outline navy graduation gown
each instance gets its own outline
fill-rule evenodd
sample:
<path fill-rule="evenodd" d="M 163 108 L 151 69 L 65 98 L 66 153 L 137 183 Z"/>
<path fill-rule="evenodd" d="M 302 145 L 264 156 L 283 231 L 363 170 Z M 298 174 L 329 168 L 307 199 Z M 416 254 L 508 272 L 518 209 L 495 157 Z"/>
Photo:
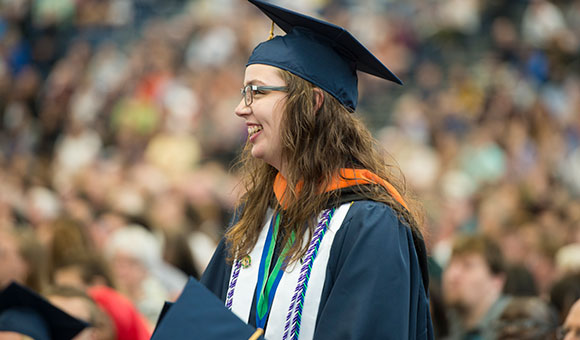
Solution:
<path fill-rule="evenodd" d="M 433 339 L 433 332 L 429 309 L 429 303 L 427 289 L 428 282 L 426 269 L 422 268 L 426 262 L 424 245 L 422 239 L 397 217 L 396 212 L 386 204 L 365 200 L 354 202 L 348 211 L 331 245 L 320 301 L 313 338 L 318 340 L 357 339 Z M 224 302 L 226 297 L 232 266 L 226 263 L 227 251 L 223 239 L 219 245 L 201 280 L 204 285 Z M 254 298 L 248 323 L 252 324 L 256 303 Z"/>

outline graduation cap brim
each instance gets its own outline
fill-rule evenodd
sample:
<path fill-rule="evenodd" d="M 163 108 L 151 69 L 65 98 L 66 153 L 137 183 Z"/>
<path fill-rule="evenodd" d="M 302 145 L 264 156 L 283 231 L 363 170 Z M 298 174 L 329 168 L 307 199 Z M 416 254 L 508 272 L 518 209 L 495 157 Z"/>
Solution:
<path fill-rule="evenodd" d="M 248 325 L 225 307 L 223 302 L 194 278 L 190 278 L 178 299 L 172 304 L 165 304 L 164 308 L 152 337 L 151 340 L 172 339 L 192 339 L 219 340 L 223 339 L 242 340 L 248 340 L 255 335 L 256 329 Z"/>
<path fill-rule="evenodd" d="M 290 33 L 294 28 L 299 27 L 307 29 L 324 38 L 333 43 L 334 47 L 341 50 L 340 52 L 348 56 L 355 64 L 357 70 L 388 80 L 392 81 L 398 84 L 403 85 L 402 81 L 394 74 L 348 31 L 341 27 L 318 19 L 258 0 L 248 0 L 256 6 L 286 33 Z"/>
<path fill-rule="evenodd" d="M 35 292 L 19 284 L 13 282 L 0 293 L 0 330 L 15 332 L 29 336 L 37 340 L 46 339 L 52 339 L 67 340 L 71 339 L 79 333 L 85 328 L 89 326 L 88 323 L 73 317 L 50 303 L 46 299 Z"/>

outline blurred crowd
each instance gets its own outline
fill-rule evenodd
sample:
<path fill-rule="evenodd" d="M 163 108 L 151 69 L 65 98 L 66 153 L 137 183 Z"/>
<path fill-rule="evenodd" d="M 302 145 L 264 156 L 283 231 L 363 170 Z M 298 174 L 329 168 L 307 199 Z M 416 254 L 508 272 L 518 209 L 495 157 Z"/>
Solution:
<path fill-rule="evenodd" d="M 113 321 L 101 323 L 100 338 L 147 338 L 164 304 L 178 295 L 188 275 L 200 277 L 228 223 L 237 198 L 242 191 L 232 167 L 248 133 L 242 121 L 234 115 L 245 64 L 253 46 L 267 38 L 271 24 L 244 0 L 1 0 L 0 5 L 0 287 L 15 279 L 40 292 L 53 287 L 72 286 L 89 295 Z M 406 83 L 401 87 L 361 74 L 359 81 L 360 101 L 358 113 L 401 168 L 412 191 L 424 203 L 430 253 L 434 320 L 439 339 L 473 329 L 495 302 L 506 301 L 492 321 L 505 320 L 519 311 L 547 307 L 542 320 L 555 327 L 563 324 L 574 301 L 580 298 L 580 29 L 580 0 L 364 0 L 277 1 L 278 3 L 347 27 Z M 489 260 L 489 248 L 502 257 Z M 491 286 L 476 288 L 488 278 Z M 141 332 L 128 330 L 132 321 Z M 472 294 L 497 291 L 486 297 Z M 476 277 L 478 268 L 488 276 Z"/>

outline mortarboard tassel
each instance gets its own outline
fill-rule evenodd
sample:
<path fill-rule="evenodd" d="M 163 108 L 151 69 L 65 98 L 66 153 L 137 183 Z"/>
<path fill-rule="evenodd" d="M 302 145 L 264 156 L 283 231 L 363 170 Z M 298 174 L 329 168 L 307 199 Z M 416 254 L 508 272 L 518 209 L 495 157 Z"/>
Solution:
<path fill-rule="evenodd" d="M 274 38 L 274 27 L 275 29 L 274 25 L 275 25 L 274 21 L 272 21 L 270 33 L 268 40 L 270 40 Z"/>

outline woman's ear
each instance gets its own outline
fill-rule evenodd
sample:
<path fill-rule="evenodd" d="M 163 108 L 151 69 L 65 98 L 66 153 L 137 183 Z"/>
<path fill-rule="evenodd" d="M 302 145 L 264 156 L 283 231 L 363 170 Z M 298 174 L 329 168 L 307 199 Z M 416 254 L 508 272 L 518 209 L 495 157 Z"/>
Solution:
<path fill-rule="evenodd" d="M 314 112 L 318 112 L 318 111 L 321 107 L 324 101 L 324 92 L 319 88 L 315 88 L 313 89 L 314 93 L 315 105 Z"/>

